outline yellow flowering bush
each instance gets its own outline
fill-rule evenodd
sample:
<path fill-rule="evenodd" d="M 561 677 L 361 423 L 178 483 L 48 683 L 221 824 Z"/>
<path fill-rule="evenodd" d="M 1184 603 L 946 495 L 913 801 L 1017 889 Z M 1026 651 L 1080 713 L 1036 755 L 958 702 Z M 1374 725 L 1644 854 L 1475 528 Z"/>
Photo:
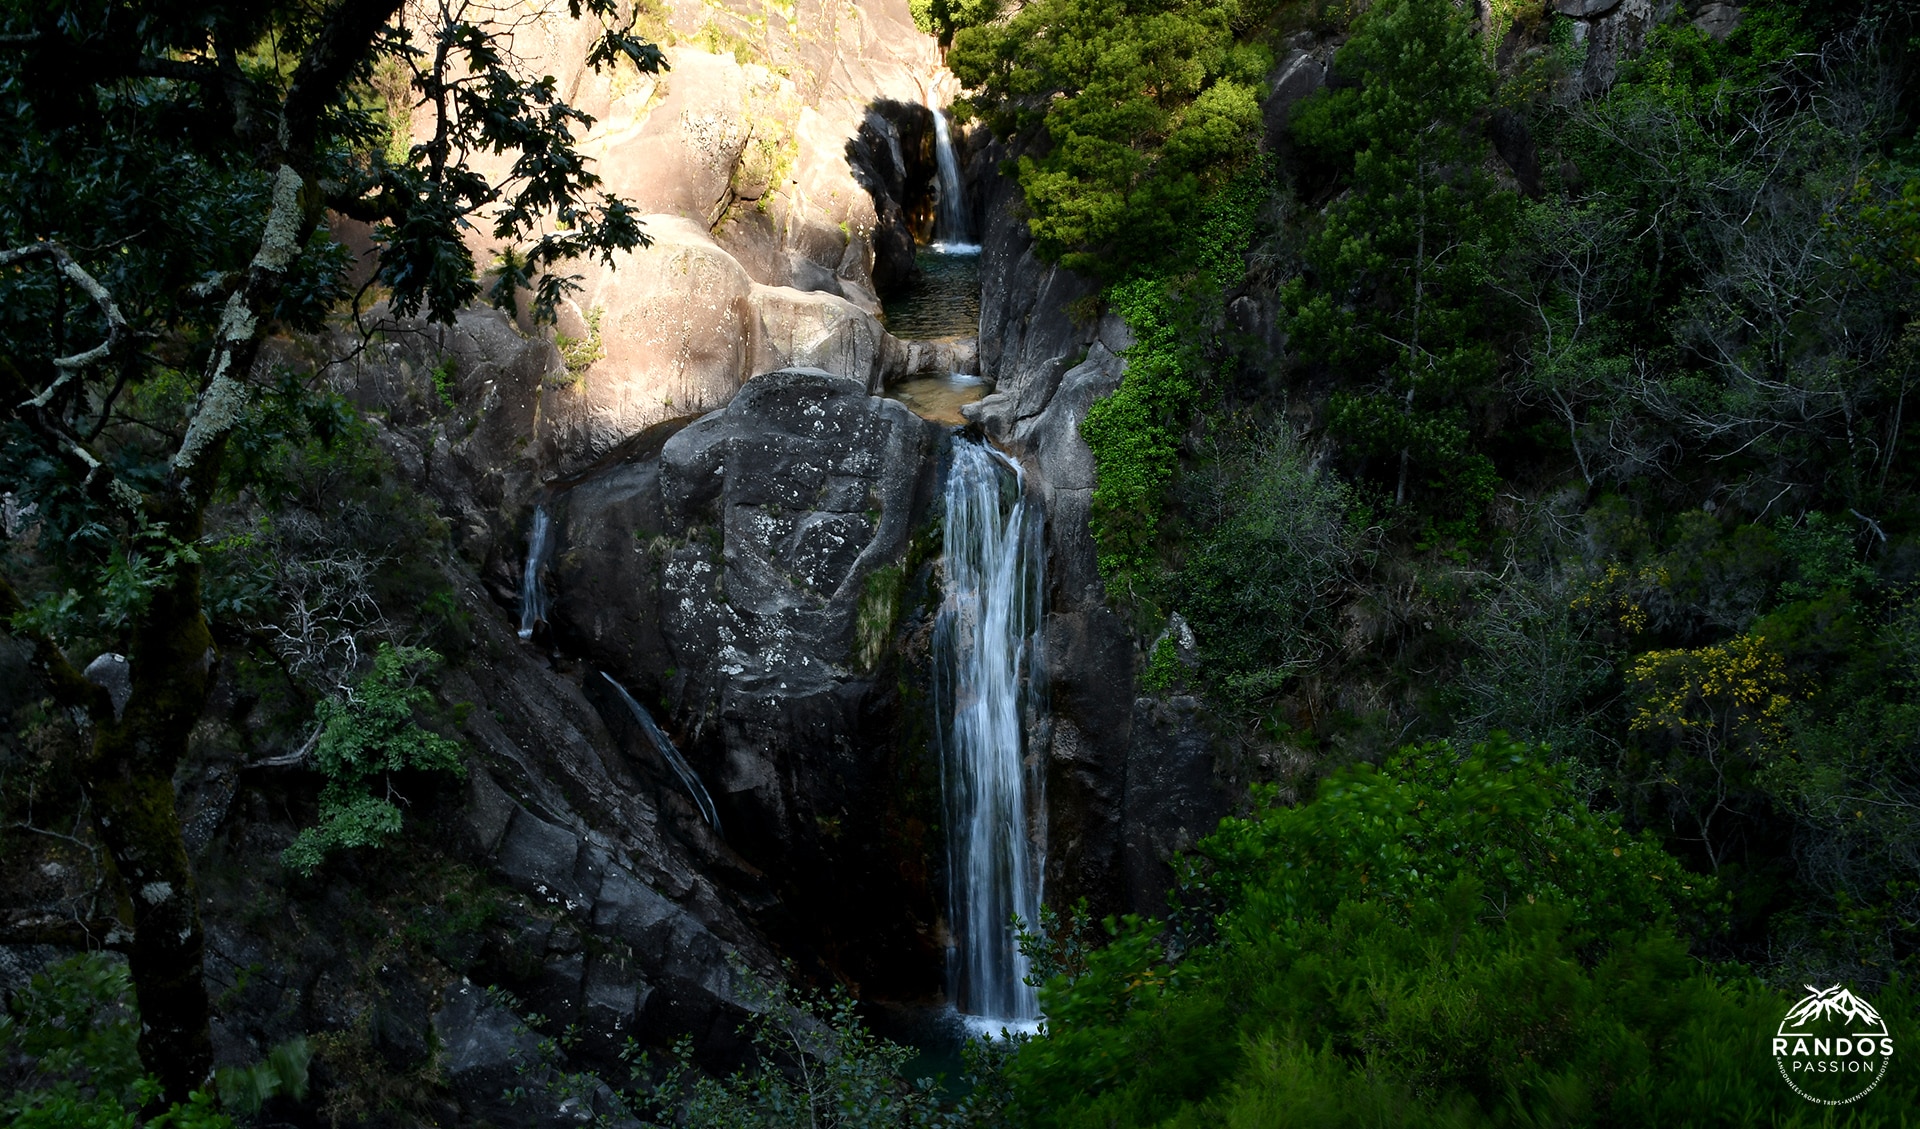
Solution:
<path fill-rule="evenodd" d="M 1665 732 L 1681 740 L 1696 737 L 1723 743 L 1739 738 L 1756 747 L 1775 746 L 1784 739 L 1788 712 L 1792 705 L 1784 657 L 1760 636 L 1749 633 L 1725 643 L 1690 649 L 1657 650 L 1643 653 L 1628 664 L 1625 677 L 1637 701 L 1628 728 L 1635 732 Z"/>

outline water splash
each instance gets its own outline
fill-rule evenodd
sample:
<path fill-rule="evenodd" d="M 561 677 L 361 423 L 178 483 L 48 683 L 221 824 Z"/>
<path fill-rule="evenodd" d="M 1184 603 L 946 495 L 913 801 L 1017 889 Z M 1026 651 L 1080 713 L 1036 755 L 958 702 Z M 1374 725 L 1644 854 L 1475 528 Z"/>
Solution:
<path fill-rule="evenodd" d="M 532 638 L 536 626 L 546 621 L 548 606 L 547 596 L 540 577 L 551 546 L 550 516 L 543 503 L 535 507 L 530 528 L 528 550 L 520 586 L 520 602 L 521 616 L 518 634 L 521 639 L 528 640 Z"/>
<path fill-rule="evenodd" d="M 1028 962 L 1018 949 L 1012 920 L 1037 923 L 1045 838 L 1035 817 L 1041 810 L 1042 776 L 1024 756 L 1028 717 L 1040 708 L 1041 515 L 1024 497 L 1024 480 L 1017 466 L 984 443 L 957 437 L 947 489 L 944 540 L 945 600 L 935 623 L 935 686 L 949 842 L 949 904 L 953 941 L 949 954 L 951 996 L 962 1015 L 981 1018 L 983 1027 L 1026 1027 L 1040 1016 L 1035 988 L 1027 984 Z"/>
<path fill-rule="evenodd" d="M 698 776 L 670 740 L 656 724 L 647 710 L 613 677 L 603 671 L 599 674 L 615 691 L 624 703 L 649 741 L 678 777 L 701 814 L 717 834 L 723 834 L 715 805 Z"/>
<path fill-rule="evenodd" d="M 944 112 L 929 100 L 928 107 L 933 116 L 938 190 L 934 249 L 944 253 L 957 254 L 979 253 L 980 247 L 972 241 L 963 188 L 947 117 Z"/>

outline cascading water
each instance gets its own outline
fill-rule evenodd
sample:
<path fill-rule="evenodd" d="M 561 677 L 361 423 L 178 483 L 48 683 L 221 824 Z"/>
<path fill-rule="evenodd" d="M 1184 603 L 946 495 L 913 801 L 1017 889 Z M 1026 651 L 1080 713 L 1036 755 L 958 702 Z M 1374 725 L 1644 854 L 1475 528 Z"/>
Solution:
<path fill-rule="evenodd" d="M 659 728 L 649 713 L 619 682 L 603 671 L 600 675 L 618 695 L 652 745 L 677 776 L 703 817 L 718 835 L 722 833 L 716 807 L 698 776 L 666 735 Z"/>
<path fill-rule="evenodd" d="M 944 112 L 929 100 L 928 107 L 933 115 L 938 192 L 934 250 L 952 253 L 978 252 L 978 245 L 972 242 L 963 190 L 947 117 Z"/>
<path fill-rule="evenodd" d="M 547 613 L 547 598 L 540 576 L 551 543 L 550 516 L 544 505 L 537 505 L 532 518 L 527 555 L 520 588 L 520 604 L 521 616 L 518 634 L 522 640 L 531 639 L 537 625 L 545 621 Z"/>
<path fill-rule="evenodd" d="M 1024 757 L 1027 721 L 1041 707 L 1040 622 L 1042 587 L 1041 514 L 1024 499 L 1024 480 L 1016 465 L 983 443 L 957 436 L 946 496 L 944 542 L 945 598 L 935 624 L 935 686 L 949 845 L 950 989 L 957 1010 L 991 1033 L 1000 1025 L 1027 1026 L 1039 1018 L 1035 988 L 1026 984 L 1027 962 L 1016 946 L 1015 916 L 1032 927 L 1039 917 L 1043 857 L 1042 776 Z"/>

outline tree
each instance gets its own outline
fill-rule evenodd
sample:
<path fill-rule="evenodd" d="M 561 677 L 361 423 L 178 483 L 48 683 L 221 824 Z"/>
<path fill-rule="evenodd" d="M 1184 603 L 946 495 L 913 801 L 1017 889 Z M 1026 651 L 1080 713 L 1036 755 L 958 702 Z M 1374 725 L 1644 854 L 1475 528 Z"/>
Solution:
<path fill-rule="evenodd" d="M 1491 494 L 1492 464 L 1475 449 L 1464 419 L 1465 400 L 1493 377 L 1497 358 L 1486 335 L 1484 279 L 1502 241 L 1506 204 L 1480 171 L 1487 145 L 1473 128 L 1486 102 L 1492 76 L 1473 41 L 1467 13 L 1448 0 L 1385 0 L 1369 9 L 1336 60 L 1340 72 L 1360 79 L 1358 87 L 1329 88 L 1300 107 L 1292 129 L 1303 145 L 1339 161 L 1347 191 L 1330 206 L 1303 249 L 1305 273 L 1284 289 L 1281 302 L 1300 352 L 1347 375 L 1350 383 L 1330 402 L 1330 428 L 1364 455 L 1392 458 L 1395 502 L 1405 502 L 1415 466 L 1453 497 L 1472 505 Z"/>
<path fill-rule="evenodd" d="M 955 32 L 963 28 L 979 26 L 991 22 L 1001 14 L 999 0 L 910 0 L 910 10 L 916 25 L 923 32 L 936 37 L 943 52 L 951 45 Z"/>
<path fill-rule="evenodd" d="M 1137 5 L 1115 5 L 1102 0 L 1046 0 L 1025 6 L 1008 21 L 963 29 L 955 34 L 950 66 L 971 93 L 966 104 L 1003 137 L 1023 136 L 1041 141 L 1018 158 L 1016 169 L 1040 252 L 1072 268 L 1115 278 L 1131 268 L 1179 257 L 1191 242 L 1204 199 L 1254 158 L 1262 125 L 1258 88 L 1271 62 L 1266 50 L 1238 41 L 1237 31 L 1258 23 L 1264 7 L 1238 0 L 1159 0 Z"/>
<path fill-rule="evenodd" d="M 27 641 L 55 702 L 88 718 L 92 745 L 75 767 L 134 918 L 129 962 L 141 1013 L 140 1058 L 174 1102 L 205 1081 L 211 1056 L 195 881 L 175 813 L 171 777 L 207 701 L 221 638 L 204 605 L 200 541 L 206 509 L 227 482 L 232 440 L 264 397 L 301 401 L 303 386 L 255 372 L 268 333 L 316 328 L 347 296 L 348 255 L 321 230 L 327 210 L 376 224 L 377 274 L 395 313 L 448 320 L 483 291 L 465 233 L 480 222 L 503 251 L 490 294 L 501 305 L 530 289 L 535 313 L 549 317 L 570 283 L 557 269 L 569 259 L 645 245 L 635 212 L 601 192 L 571 136 L 592 120 L 562 100 L 554 78 L 523 74 L 511 45 L 524 11 L 446 0 L 403 11 L 402 0 L 195 3 L 75 0 L 10 4 L 0 12 L 0 96 L 5 102 L 0 209 L 0 474 L 29 518 L 0 563 L 0 615 Z M 615 0 L 569 0 L 570 15 L 604 25 L 587 61 L 657 71 L 665 60 L 618 18 Z M 410 124 L 387 116 L 372 83 L 378 69 L 395 104 L 426 125 L 410 148 L 392 143 Z M 477 167 L 486 154 L 514 156 L 503 174 Z M 69 657 L 100 650 L 92 665 Z"/>
<path fill-rule="evenodd" d="M 1530 205 L 1522 275 L 1539 332 L 1526 378 L 1531 391 L 1561 419 L 1587 480 L 1609 484 L 1690 462 L 1718 464 L 1723 496 L 1750 512 L 1835 501 L 1872 514 L 1903 480 L 1898 453 L 1916 375 L 1910 326 L 1920 275 L 1913 253 L 1912 164 L 1892 143 L 1902 128 L 1898 90 L 1882 44 L 1864 29 L 1816 47 L 1798 31 L 1794 14 L 1759 10 L 1743 42 L 1719 45 L 1691 28 L 1665 31 L 1608 96 L 1571 108 L 1560 132 L 1563 150 L 1581 172 L 1565 199 Z"/>

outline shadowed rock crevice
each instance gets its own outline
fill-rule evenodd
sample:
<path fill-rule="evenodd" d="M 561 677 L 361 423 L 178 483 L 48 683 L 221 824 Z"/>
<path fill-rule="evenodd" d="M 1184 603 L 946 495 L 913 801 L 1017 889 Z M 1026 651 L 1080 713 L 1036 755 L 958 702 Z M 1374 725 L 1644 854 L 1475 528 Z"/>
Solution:
<path fill-rule="evenodd" d="M 914 281 L 916 237 L 931 233 L 935 171 L 932 113 L 927 107 L 883 98 L 869 105 L 856 135 L 846 143 L 846 159 L 854 180 L 870 195 L 876 220 L 870 236 L 874 259 L 871 276 L 882 299 L 902 293 Z"/>

